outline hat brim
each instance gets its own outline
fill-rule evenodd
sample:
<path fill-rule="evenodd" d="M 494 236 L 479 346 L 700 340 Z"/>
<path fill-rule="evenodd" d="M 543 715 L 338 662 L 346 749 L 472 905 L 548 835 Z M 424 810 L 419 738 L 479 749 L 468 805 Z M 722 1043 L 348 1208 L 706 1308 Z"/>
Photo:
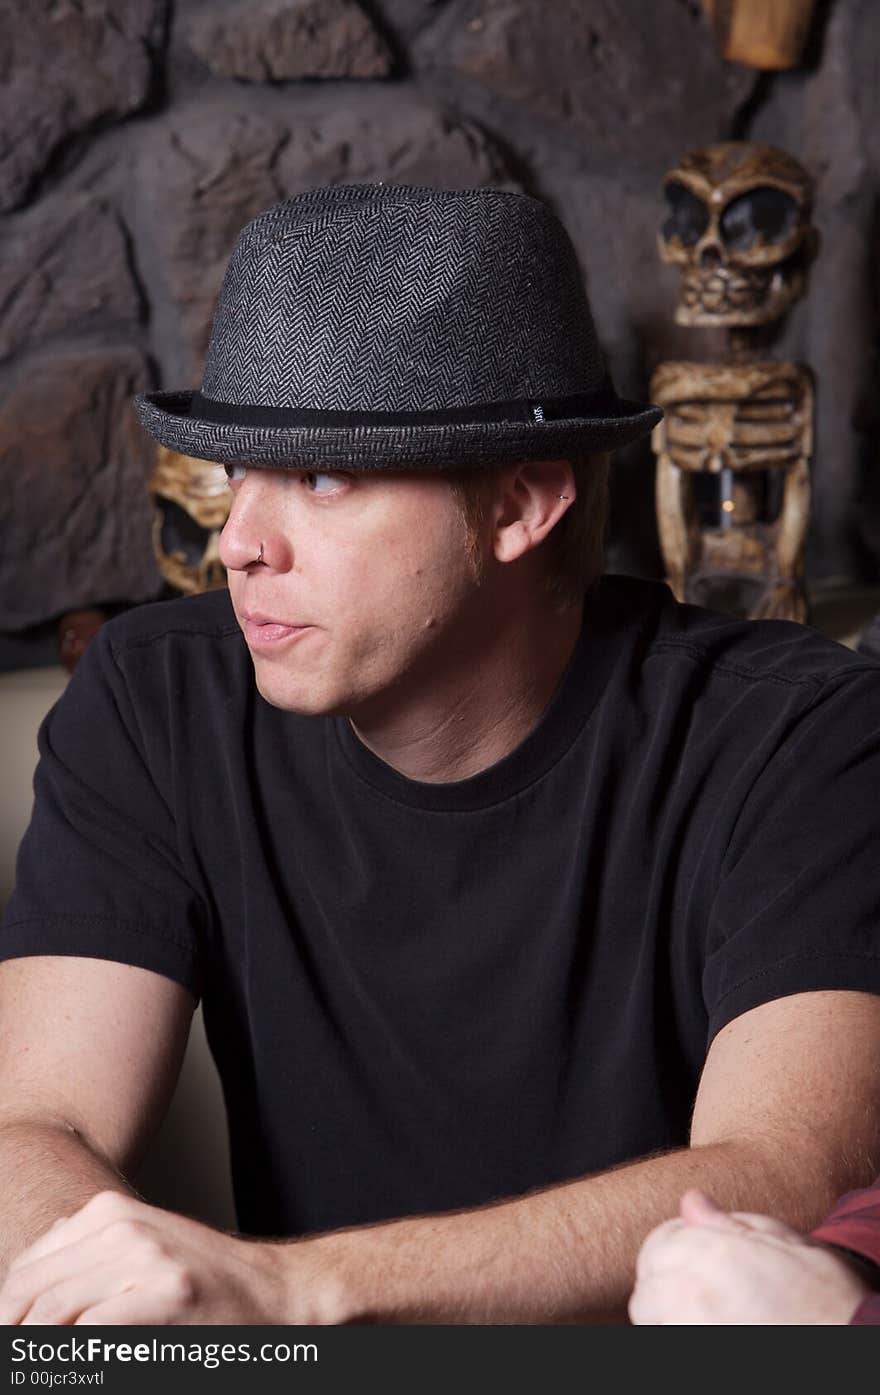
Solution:
<path fill-rule="evenodd" d="M 248 463 L 255 466 L 298 468 L 332 465 L 341 470 L 383 470 L 434 469 L 489 466 L 530 460 L 563 458 L 572 452 L 616 450 L 649 433 L 664 414 L 660 408 L 648 404 L 617 398 L 613 414 L 529 422 L 522 421 L 439 424 L 259 427 L 206 420 L 189 413 L 194 391 L 153 393 L 135 397 L 135 404 L 142 426 L 158 443 L 178 453 L 223 464 Z"/>

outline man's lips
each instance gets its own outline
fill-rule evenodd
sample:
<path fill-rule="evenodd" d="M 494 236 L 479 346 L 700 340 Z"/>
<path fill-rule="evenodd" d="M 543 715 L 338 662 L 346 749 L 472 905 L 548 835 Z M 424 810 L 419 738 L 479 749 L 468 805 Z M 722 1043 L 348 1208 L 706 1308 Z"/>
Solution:
<path fill-rule="evenodd" d="M 280 620 L 260 612 L 243 612 L 239 615 L 244 636 L 250 648 L 276 644 L 284 640 L 297 638 L 313 628 L 311 625 Z"/>

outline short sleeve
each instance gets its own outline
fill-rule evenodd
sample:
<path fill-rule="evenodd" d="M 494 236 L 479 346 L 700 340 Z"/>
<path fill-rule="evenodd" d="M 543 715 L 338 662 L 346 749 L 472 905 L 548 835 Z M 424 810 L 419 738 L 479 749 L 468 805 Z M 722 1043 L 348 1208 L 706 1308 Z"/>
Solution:
<path fill-rule="evenodd" d="M 827 682 L 792 722 L 746 796 L 733 829 L 710 912 L 703 977 L 710 1040 L 731 1019 L 770 999 L 810 990 L 857 990 L 880 993 L 880 668 L 856 668 Z"/>
<path fill-rule="evenodd" d="M 149 969 L 176 980 L 198 997 L 201 991 L 205 915 L 201 900 L 182 869 L 170 792 L 156 775 L 162 763 L 148 747 L 146 730 L 155 749 L 162 712 L 149 713 L 146 723 L 115 660 L 109 634 L 113 621 L 100 630 L 80 661 L 64 693 L 43 722 L 38 737 L 40 759 L 35 773 L 33 813 L 18 854 L 15 887 L 0 926 L 0 960 L 33 955 L 68 955 L 109 959 Z"/>

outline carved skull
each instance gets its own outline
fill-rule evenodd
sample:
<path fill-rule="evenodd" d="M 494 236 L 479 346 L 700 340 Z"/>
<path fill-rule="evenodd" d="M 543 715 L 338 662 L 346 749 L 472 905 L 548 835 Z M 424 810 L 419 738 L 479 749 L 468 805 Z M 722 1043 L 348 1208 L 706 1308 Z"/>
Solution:
<path fill-rule="evenodd" d="M 813 182 L 803 167 L 787 153 L 769 146 L 738 142 L 713 144 L 690 153 L 665 177 L 664 188 L 669 214 L 658 239 L 662 261 L 680 266 L 682 277 L 681 295 L 675 318 L 679 324 L 694 326 L 751 326 L 767 324 L 779 318 L 804 293 L 807 269 L 818 248 L 818 236 L 810 222 Z"/>
<path fill-rule="evenodd" d="M 154 468 L 148 486 L 154 502 L 153 547 L 162 576 L 177 590 L 189 594 L 220 588 L 226 584 L 226 573 L 219 556 L 219 535 L 229 513 L 230 498 L 224 469 L 221 465 L 175 453 L 160 446 L 157 450 Z"/>

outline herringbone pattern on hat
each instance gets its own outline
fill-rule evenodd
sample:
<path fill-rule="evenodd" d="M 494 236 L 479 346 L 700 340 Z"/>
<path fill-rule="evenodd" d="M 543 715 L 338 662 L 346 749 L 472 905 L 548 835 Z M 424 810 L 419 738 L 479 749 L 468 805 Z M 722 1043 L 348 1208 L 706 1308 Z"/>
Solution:
<path fill-rule="evenodd" d="M 275 206 L 245 227 L 233 252 L 216 309 L 202 391 L 203 398 L 240 409 L 241 421 L 208 422 L 171 405 L 180 395 L 152 394 L 141 413 L 147 429 L 172 448 L 218 460 L 250 458 L 268 464 L 331 457 L 334 452 L 361 450 L 365 468 L 402 459 L 459 462 L 475 449 L 478 463 L 509 459 L 519 437 L 546 452 L 588 448 L 588 428 L 596 441 L 643 433 L 657 416 L 645 404 L 600 415 L 544 422 L 487 423 L 375 427 L 291 423 L 255 424 L 247 409 L 356 413 L 430 413 L 599 392 L 606 375 L 573 247 L 561 223 L 546 205 L 525 196 L 489 189 L 457 191 L 378 185 L 357 185 L 318 190 Z"/>

